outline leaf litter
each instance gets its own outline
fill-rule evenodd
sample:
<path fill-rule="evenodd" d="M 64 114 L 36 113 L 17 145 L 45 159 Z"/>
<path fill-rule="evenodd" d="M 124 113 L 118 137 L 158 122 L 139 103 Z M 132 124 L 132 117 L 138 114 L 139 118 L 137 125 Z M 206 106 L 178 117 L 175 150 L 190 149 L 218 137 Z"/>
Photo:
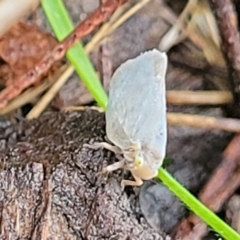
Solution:
<path fill-rule="evenodd" d="M 167 79 L 167 90 L 188 90 L 192 91 L 223 90 L 230 93 L 229 86 L 225 83 L 226 75 L 211 74 L 219 69 L 224 71 L 226 68 L 218 42 L 218 32 L 216 36 L 216 23 L 213 22 L 211 10 L 205 1 L 199 1 L 199 5 L 189 10 L 193 17 L 190 22 L 186 21 L 186 31 L 182 31 L 178 23 L 171 28 L 172 20 L 167 23 L 166 19 L 176 19 L 181 20 L 164 1 L 151 1 L 110 35 L 103 44 L 107 44 L 108 56 L 112 68 L 108 71 L 113 72 L 122 62 L 137 55 L 142 51 L 158 46 L 163 49 L 163 40 L 169 43 L 174 42 L 169 46 L 164 46 L 164 49 L 169 49 L 168 53 L 170 57 L 170 67 Z M 214 130 L 210 132 L 203 129 L 195 129 L 184 126 L 169 126 L 169 137 L 168 156 L 175 160 L 175 168 L 170 166 L 169 171 L 178 178 L 180 182 L 185 183 L 193 179 L 193 170 L 200 181 L 194 181 L 194 186 L 189 185 L 189 189 L 197 194 L 212 172 L 217 166 L 212 162 L 208 162 L 211 158 L 220 163 L 222 158 L 222 153 L 233 135 Z M 14 77 L 19 76 L 35 65 L 47 51 L 53 49 L 56 45 L 56 41 L 49 33 L 44 33 L 35 26 L 33 27 L 22 22 L 12 28 L 9 33 L 5 34 L 0 41 L 0 55 L 2 59 L 0 70 L 3 87 L 11 85 Z M 62 100 L 56 106 L 60 108 L 72 105 L 79 105 L 79 97 L 86 91 L 84 85 L 76 84 L 79 80 L 75 75 L 68 83 L 73 82 L 75 87 L 67 88 L 63 87 L 57 96 Z M 223 109 L 218 106 L 211 108 L 196 106 L 177 106 L 169 105 L 169 111 L 210 116 L 218 118 L 225 115 Z M 170 217 L 166 210 L 160 220 L 162 229 L 158 224 L 159 219 L 150 219 L 150 226 L 161 231 L 169 225 L 166 219 Z M 100 51 L 95 50 L 91 55 L 92 60 L 101 75 L 105 72 L 98 68 L 98 62 Z M 71 91 L 75 92 L 80 87 L 85 90 L 81 90 L 79 96 L 69 100 L 64 101 L 65 96 L 73 95 Z M 175 227 L 186 214 L 180 207 L 179 215 L 174 215 L 177 223 L 170 225 Z M 82 105 L 91 102 L 90 98 L 84 98 L 88 100 L 80 101 Z M 69 8 L 75 4 L 70 1 L 65 2 Z M 185 180 L 180 172 L 185 168 Z M 178 4 L 177 9 L 182 9 L 183 5 Z M 59 62 L 54 71 L 63 64 Z M 190 56 L 189 63 L 183 60 Z M 38 9 L 38 18 L 42 11 Z M 208 27 L 203 29 L 207 21 Z M 171 29 L 177 31 L 171 34 Z M 191 167 L 186 167 L 188 161 Z M 191 66 L 194 62 L 198 66 Z M 36 39 L 42 44 L 37 44 Z M 189 1 L 190 5 L 195 1 Z M 173 229 L 167 230 L 173 233 Z M 177 39 L 172 38 L 174 34 Z M 167 38 L 168 34 L 171 38 Z"/>

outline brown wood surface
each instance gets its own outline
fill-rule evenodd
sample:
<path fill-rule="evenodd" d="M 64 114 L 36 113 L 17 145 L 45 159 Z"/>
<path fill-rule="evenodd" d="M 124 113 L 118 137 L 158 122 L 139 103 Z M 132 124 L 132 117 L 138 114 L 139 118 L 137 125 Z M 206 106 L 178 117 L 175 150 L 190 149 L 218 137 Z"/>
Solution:
<path fill-rule="evenodd" d="M 0 156 L 0 239 L 161 239 L 161 236 L 148 226 L 146 222 L 135 207 L 137 198 L 131 190 L 129 196 L 121 191 L 120 184 L 121 174 L 111 173 L 109 177 L 103 176 L 96 177 L 96 174 L 107 161 L 116 161 L 113 155 L 106 151 L 98 150 L 91 150 L 82 147 L 83 144 L 95 141 L 102 141 L 105 134 L 105 127 L 104 114 L 96 111 L 89 110 L 85 111 L 67 113 L 47 112 L 42 115 L 39 120 L 34 120 L 30 122 L 24 121 L 12 126 L 8 121 L 1 121 L 0 132 L 1 151 Z"/>

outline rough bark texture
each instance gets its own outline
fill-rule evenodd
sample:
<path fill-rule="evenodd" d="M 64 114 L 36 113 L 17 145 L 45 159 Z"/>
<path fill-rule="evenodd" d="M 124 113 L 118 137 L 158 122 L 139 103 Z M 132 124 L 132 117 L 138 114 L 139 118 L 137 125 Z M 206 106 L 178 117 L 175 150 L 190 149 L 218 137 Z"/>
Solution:
<path fill-rule="evenodd" d="M 81 147 L 85 143 L 96 141 L 102 141 L 104 136 L 104 115 L 94 111 L 85 111 L 76 113 L 65 113 L 47 112 L 38 120 L 30 122 L 22 122 L 15 126 L 2 122 L 1 129 L 1 145 L 3 150 L 1 151 L 0 192 L 1 239 L 162 239 L 160 235 L 147 225 L 146 221 L 140 215 L 135 206 L 137 198 L 132 191 L 127 194 L 121 192 L 119 184 L 121 176 L 114 173 L 108 182 L 105 176 L 96 177 L 96 173 L 100 170 L 103 164 L 108 164 L 109 160 L 114 161 L 114 155 L 110 159 L 103 150 L 95 151 Z"/>
<path fill-rule="evenodd" d="M 161 232 L 173 233 L 174 228 L 188 212 L 182 203 L 164 186 L 155 180 L 145 182 L 141 188 L 134 188 L 128 187 L 123 193 L 120 189 L 121 178 L 128 178 L 129 174 L 119 171 L 103 176 L 95 176 L 101 167 L 116 161 L 114 155 L 106 150 L 93 151 L 82 147 L 84 143 L 102 141 L 105 136 L 105 128 L 104 115 L 94 111 L 65 113 L 46 112 L 37 120 L 29 122 L 21 121 L 15 125 L 0 118 L 0 239 L 114 239 L 161 239 Z M 213 131 L 177 126 L 169 126 L 168 137 L 167 157 L 171 159 L 170 166 L 166 169 L 194 194 L 198 192 L 222 159 L 221 153 L 230 141 L 232 135 L 219 131 Z M 164 9 L 160 0 L 153 0 L 114 32 L 109 38 L 110 52 L 110 59 L 114 70 L 127 59 L 135 57 L 143 51 L 157 47 L 161 38 L 169 28 L 169 24 L 161 18 Z M 219 70 L 203 64 L 198 56 L 186 62 L 187 47 L 183 49 L 173 63 L 170 58 L 167 80 L 167 90 L 194 90 L 215 89 L 209 80 L 215 82 L 224 81 L 226 73 L 224 69 Z M 69 98 L 75 96 L 74 101 L 67 101 L 66 106 L 86 104 L 86 101 L 75 101 L 86 94 L 90 96 L 84 85 L 78 88 L 80 82 L 76 74 L 69 80 L 76 83 L 64 92 Z M 223 116 L 220 108 L 170 106 L 167 111 L 190 113 L 211 116 Z M 76 25 L 95 9 L 82 8 L 83 1 L 67 0 L 65 2 Z M 39 25 L 45 30 L 50 28 L 40 7 L 37 12 Z M 96 67 L 99 59 L 97 52 L 91 56 Z M 185 56 L 184 66 L 180 61 Z M 84 42 L 92 37 L 88 35 Z M 194 66 L 189 63 L 195 62 Z"/>
<path fill-rule="evenodd" d="M 166 187 L 153 180 L 144 184 L 142 188 L 135 188 L 127 187 L 123 193 L 120 187 L 121 179 L 130 177 L 121 170 L 105 175 L 96 176 L 102 167 L 117 160 L 111 152 L 104 150 L 93 150 L 83 147 L 83 144 L 96 141 L 103 141 L 105 136 L 105 123 L 104 114 L 91 110 L 64 113 L 49 111 L 44 113 L 38 120 L 28 121 L 23 120 L 16 124 L 11 124 L 8 120 L 1 119 L 0 126 L 0 239 L 123 239 L 162 239 L 162 232 L 172 233 L 174 228 L 187 213 L 186 209 Z M 183 136 L 183 128 L 169 127 L 169 135 L 168 156 L 175 160 L 168 166 L 168 171 L 193 192 L 197 192 L 202 184 L 219 161 L 219 155 L 229 138 L 226 134 L 214 133 L 206 134 L 201 131 L 188 132 L 179 142 L 178 132 Z M 218 161 L 210 161 L 213 156 Z M 222 141 L 216 141 L 221 137 Z M 198 163 L 200 158 L 202 165 Z"/>

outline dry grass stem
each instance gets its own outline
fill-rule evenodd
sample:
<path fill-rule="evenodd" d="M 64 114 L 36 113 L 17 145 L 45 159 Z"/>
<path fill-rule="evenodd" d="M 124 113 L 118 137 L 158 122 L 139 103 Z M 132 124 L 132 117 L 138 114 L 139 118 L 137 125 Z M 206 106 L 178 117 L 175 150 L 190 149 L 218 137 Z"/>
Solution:
<path fill-rule="evenodd" d="M 100 5 L 98 9 L 97 9 L 78 25 L 76 27 L 63 41 L 57 43 L 53 50 L 49 52 L 39 61 L 22 75 L 18 76 L 14 80 L 13 84 L 3 89 L 0 93 L 0 108 L 6 107 L 7 103 L 16 97 L 29 87 L 37 82 L 40 76 L 48 71 L 51 67 L 53 63 L 57 61 L 62 59 L 65 55 L 68 49 L 78 42 L 84 37 L 89 34 L 98 26 L 102 23 L 106 21 L 110 16 L 120 5 L 124 4 L 126 0 L 107 0 L 106 2 Z"/>
<path fill-rule="evenodd" d="M 172 125 L 185 126 L 195 127 L 209 129 L 215 129 L 227 131 L 232 132 L 240 132 L 240 120 L 231 118 L 220 118 L 206 116 L 196 115 L 177 113 L 168 113 L 167 116 L 168 124 Z"/>
<path fill-rule="evenodd" d="M 104 109 L 100 107 L 94 106 L 89 107 L 87 106 L 66 106 L 68 107 L 64 107 L 63 110 L 66 111 L 81 111 L 89 109 L 93 110 L 97 110 L 99 112 L 104 112 Z"/>
<path fill-rule="evenodd" d="M 233 102 L 233 98 L 231 92 L 225 91 L 167 91 L 167 103 L 175 105 L 216 105 L 229 104 Z"/>
<path fill-rule="evenodd" d="M 48 91 L 35 106 L 31 110 L 27 115 L 26 118 L 29 119 L 38 118 L 40 115 L 52 100 L 60 89 L 72 74 L 74 70 L 75 69 L 71 66 L 67 66 L 67 69 L 61 75 Z"/>
<path fill-rule="evenodd" d="M 86 45 L 85 49 L 87 49 L 90 47 L 95 48 L 102 44 L 108 35 L 109 35 L 116 29 L 121 25 L 128 19 L 132 16 L 138 11 L 142 8 L 149 2 L 152 0 L 141 0 L 140 2 L 136 4 L 132 7 L 125 13 L 121 16 L 120 17 L 120 13 L 118 18 L 117 19 L 115 15 L 109 22 L 105 23 L 95 36 L 93 37 L 91 42 L 88 42 L 90 43 Z M 121 14 L 124 7 L 125 10 L 126 6 L 123 5 L 123 6 L 120 7 Z M 96 46 L 91 46 L 91 45 L 95 45 Z"/>
<path fill-rule="evenodd" d="M 185 27 L 187 19 L 188 14 L 192 11 L 198 2 L 198 0 L 189 0 L 187 4 L 182 12 L 178 18 L 176 22 L 170 29 L 163 37 L 160 42 L 159 47 L 160 50 L 163 51 L 167 51 L 177 42 L 179 38 L 184 39 L 183 35 L 184 36 L 186 37 L 185 31 Z"/>
<path fill-rule="evenodd" d="M 45 79 L 43 83 L 40 85 L 36 87 L 33 87 L 27 90 L 20 95 L 16 98 L 7 104 L 4 108 L 0 109 L 0 115 L 8 114 L 9 113 L 21 107 L 26 104 L 31 102 L 33 99 L 37 97 L 46 90 L 55 82 L 57 81 L 57 79 L 65 69 L 67 65 L 65 65 L 58 69 L 58 71 L 49 79 Z"/>
<path fill-rule="evenodd" d="M 117 9 L 117 10 L 110 19 L 110 20 L 103 25 L 100 29 L 93 37 L 90 42 L 86 44 L 85 48 L 85 52 L 88 54 L 92 51 L 98 47 L 103 38 L 107 36 L 123 23 L 130 17 L 140 9 L 147 3 L 151 0 L 142 0 L 142 1 L 133 6 L 132 8 L 123 15 L 122 16 L 123 11 L 125 11 L 128 6 L 128 4 L 126 4 Z M 74 70 L 73 66 L 68 66 L 68 67 L 65 71 L 56 82 L 48 91 L 39 101 L 29 113 L 26 117 L 30 119 L 39 117 L 60 89 L 65 83 L 69 77 L 73 74 Z"/>
<path fill-rule="evenodd" d="M 53 81 L 46 82 L 41 85 L 37 86 L 39 87 L 34 87 L 29 89 L 22 94 L 18 97 L 12 101 L 2 109 L 0 109 L 0 115 L 4 115 L 9 113 L 17 109 L 30 102 L 35 98 L 38 96 L 53 84 Z"/>

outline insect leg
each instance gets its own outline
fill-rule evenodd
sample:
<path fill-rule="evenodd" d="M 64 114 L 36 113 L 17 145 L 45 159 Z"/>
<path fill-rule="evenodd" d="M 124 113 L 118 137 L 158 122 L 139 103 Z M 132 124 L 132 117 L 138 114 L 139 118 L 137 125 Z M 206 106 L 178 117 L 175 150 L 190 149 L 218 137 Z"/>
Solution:
<path fill-rule="evenodd" d="M 122 180 L 121 183 L 121 187 L 123 191 L 125 187 L 126 186 L 141 186 L 143 183 L 142 179 L 132 173 L 133 178 L 134 176 L 135 181 L 131 180 Z"/>
<path fill-rule="evenodd" d="M 92 149 L 95 149 L 96 150 L 100 148 L 104 148 L 115 153 L 116 154 L 120 154 L 121 152 L 120 148 L 117 147 L 110 144 L 106 142 L 97 142 L 93 144 L 85 144 L 82 146 L 87 147 L 88 147 Z"/>
<path fill-rule="evenodd" d="M 107 166 L 108 167 L 103 168 L 102 172 L 104 173 L 105 172 L 111 172 L 117 170 L 121 168 L 123 168 L 124 164 L 125 164 L 125 160 L 124 159 L 120 161 Z"/>

